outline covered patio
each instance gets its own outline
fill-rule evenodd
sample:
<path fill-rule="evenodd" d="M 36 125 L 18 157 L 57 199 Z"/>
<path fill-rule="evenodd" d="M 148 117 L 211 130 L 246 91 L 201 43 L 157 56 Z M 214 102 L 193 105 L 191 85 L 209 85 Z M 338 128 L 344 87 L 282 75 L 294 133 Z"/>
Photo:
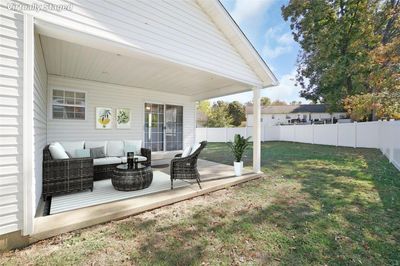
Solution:
<path fill-rule="evenodd" d="M 80 208 L 51 215 L 39 217 L 35 218 L 34 233 L 25 241 L 33 242 L 63 233 L 82 228 L 116 219 L 120 219 L 128 216 L 133 215 L 195 197 L 255 179 L 259 178 L 263 175 L 254 173 L 249 169 L 244 169 L 244 174 L 239 177 L 234 176 L 232 166 L 199 159 L 198 165 L 202 180 L 202 189 L 200 189 L 195 181 L 189 182 L 185 185 L 173 190 L 168 189 L 155 193 L 150 193 L 121 200 L 109 198 L 109 203 L 95 204 L 93 206 Z M 167 172 L 169 168 L 159 169 L 163 172 Z M 71 198 L 64 201 L 66 204 Z"/>
<path fill-rule="evenodd" d="M 142 197 L 154 194 L 170 191 L 170 174 L 169 159 L 164 159 L 153 162 L 152 166 L 153 170 L 153 180 L 150 186 L 144 189 L 132 191 L 119 191 L 114 189 L 110 179 L 95 181 L 93 191 L 88 190 L 75 193 L 62 195 L 56 195 L 46 202 L 41 202 L 36 213 L 36 217 L 47 216 L 94 206 L 124 200 Z M 198 169 L 200 173 L 202 183 L 226 179 L 234 179 L 235 177 L 232 166 L 200 159 L 198 161 Z M 176 180 L 174 183 L 174 190 L 189 187 L 196 190 L 202 190 L 191 185 L 197 185 L 196 180 Z M 244 168 L 243 175 L 251 175 L 252 171 Z"/>

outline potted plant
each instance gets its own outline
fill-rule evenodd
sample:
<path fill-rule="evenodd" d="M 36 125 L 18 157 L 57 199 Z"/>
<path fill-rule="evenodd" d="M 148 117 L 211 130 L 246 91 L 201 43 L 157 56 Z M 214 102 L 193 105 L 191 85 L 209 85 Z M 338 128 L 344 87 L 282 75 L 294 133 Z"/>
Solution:
<path fill-rule="evenodd" d="M 237 133 L 234 137 L 234 141 L 232 142 L 228 142 L 228 146 L 230 147 L 235 159 L 234 164 L 235 175 L 237 176 L 241 176 L 242 174 L 243 164 L 242 157 L 249 144 L 250 137 L 246 138 L 245 137 L 238 134 Z"/>

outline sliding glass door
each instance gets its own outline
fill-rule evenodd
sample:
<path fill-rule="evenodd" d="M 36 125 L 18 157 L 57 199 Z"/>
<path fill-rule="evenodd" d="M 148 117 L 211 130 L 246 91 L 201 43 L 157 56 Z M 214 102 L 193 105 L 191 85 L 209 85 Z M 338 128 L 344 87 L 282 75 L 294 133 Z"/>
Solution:
<path fill-rule="evenodd" d="M 145 105 L 145 120 L 144 132 L 145 136 L 144 138 L 145 148 L 151 149 L 153 151 L 164 151 L 164 105 L 147 103 Z"/>
<path fill-rule="evenodd" d="M 169 105 L 165 105 L 165 133 L 166 147 L 166 151 L 182 150 L 183 128 L 183 107 L 181 106 Z"/>
<path fill-rule="evenodd" d="M 154 151 L 166 151 L 181 150 L 183 145 L 183 108 L 182 106 L 145 103 L 145 109 L 144 116 L 145 114 L 144 137 L 144 146 Z"/>

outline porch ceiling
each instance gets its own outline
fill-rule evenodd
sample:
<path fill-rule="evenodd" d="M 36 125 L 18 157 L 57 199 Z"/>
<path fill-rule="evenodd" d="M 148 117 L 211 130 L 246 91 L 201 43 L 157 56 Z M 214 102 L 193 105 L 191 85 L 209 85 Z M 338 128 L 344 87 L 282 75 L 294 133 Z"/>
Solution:
<path fill-rule="evenodd" d="M 251 85 L 214 74 L 179 64 L 141 54 L 132 55 L 126 56 L 77 44 L 46 36 L 40 34 L 40 38 L 42 46 L 48 74 L 115 84 L 181 94 L 193 97 L 193 100 L 198 100 L 231 94 L 246 91 L 250 89 Z"/>

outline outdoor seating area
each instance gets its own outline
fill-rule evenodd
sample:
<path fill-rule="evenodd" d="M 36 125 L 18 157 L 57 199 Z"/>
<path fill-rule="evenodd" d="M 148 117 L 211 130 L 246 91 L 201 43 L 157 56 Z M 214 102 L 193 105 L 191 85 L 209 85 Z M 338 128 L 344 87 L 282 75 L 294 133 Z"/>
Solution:
<path fill-rule="evenodd" d="M 137 154 L 135 157 L 141 164 L 148 166 L 151 164 L 151 151 L 141 147 L 142 141 L 130 140 L 132 141 L 76 141 L 54 142 L 44 148 L 43 153 L 43 184 L 42 197 L 44 201 L 49 196 L 87 190 L 88 189 L 93 190 L 93 181 L 106 179 L 111 177 L 116 166 L 127 162 L 126 152 L 133 152 Z"/>
<path fill-rule="evenodd" d="M 190 180 L 195 180 L 201 190 L 200 182 L 202 178 L 198 168 L 198 158 L 201 152 L 207 145 L 206 141 L 187 147 L 182 153 L 176 154 L 172 160 L 151 160 L 151 149 L 142 148 L 142 141 L 128 140 L 124 141 L 76 141 L 54 142 L 46 146 L 43 152 L 43 168 L 45 175 L 43 181 L 43 206 L 36 216 L 44 216 L 107 203 L 158 193 L 191 185 Z M 129 163 L 130 158 L 136 163 Z M 231 177 L 230 173 L 223 177 Z M 151 167 L 153 163 L 155 170 Z"/>

